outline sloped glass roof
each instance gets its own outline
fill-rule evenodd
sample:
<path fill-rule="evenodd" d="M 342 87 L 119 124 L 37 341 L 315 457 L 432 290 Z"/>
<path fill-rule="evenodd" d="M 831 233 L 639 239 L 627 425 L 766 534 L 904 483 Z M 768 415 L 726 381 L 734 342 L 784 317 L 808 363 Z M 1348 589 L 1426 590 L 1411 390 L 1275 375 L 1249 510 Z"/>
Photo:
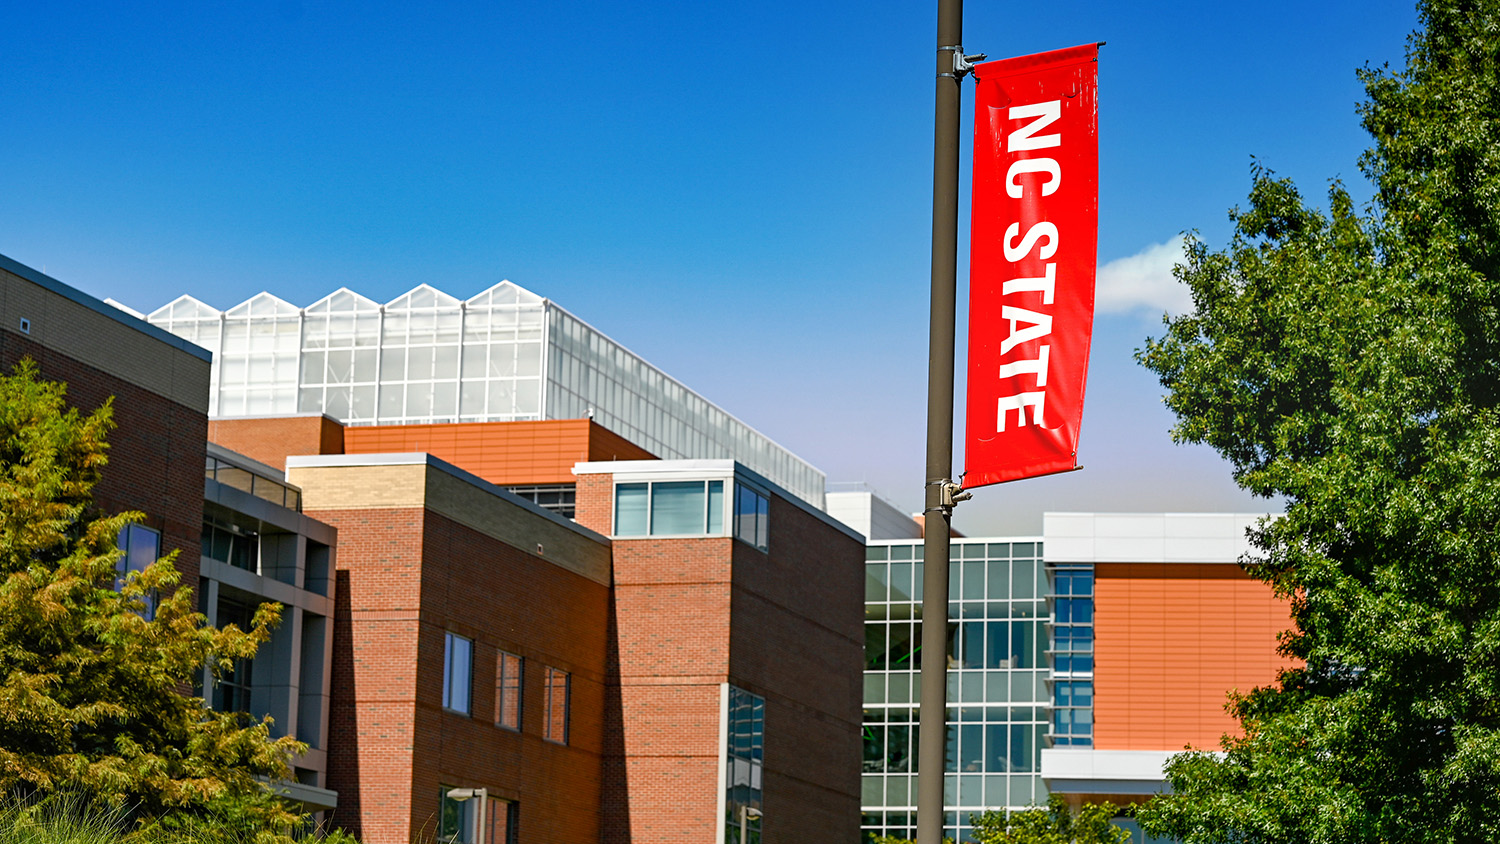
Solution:
<path fill-rule="evenodd" d="M 306 312 L 310 314 L 357 312 L 379 312 L 380 303 L 342 287 L 314 303 L 306 308 Z"/>
<path fill-rule="evenodd" d="M 177 320 L 211 318 L 216 318 L 220 315 L 220 311 L 200 301 L 189 295 L 183 295 L 148 315 L 148 320 L 166 319 Z"/>
<path fill-rule="evenodd" d="M 400 309 L 404 310 L 446 308 L 456 308 L 461 304 L 460 300 L 424 283 L 386 304 L 388 309 Z"/>
<path fill-rule="evenodd" d="M 540 304 L 544 302 L 544 298 L 507 280 L 504 280 L 466 301 L 470 307 L 481 307 L 501 305 L 530 304 Z"/>
<path fill-rule="evenodd" d="M 245 302 L 237 305 L 225 312 L 228 317 L 297 316 L 301 311 L 296 306 L 266 292 L 261 292 Z"/>

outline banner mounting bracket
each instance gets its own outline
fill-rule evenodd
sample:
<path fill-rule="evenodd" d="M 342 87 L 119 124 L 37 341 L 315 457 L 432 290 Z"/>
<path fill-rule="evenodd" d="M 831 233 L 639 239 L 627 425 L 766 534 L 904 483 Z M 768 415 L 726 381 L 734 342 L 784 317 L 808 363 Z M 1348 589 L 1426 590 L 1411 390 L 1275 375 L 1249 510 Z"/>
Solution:
<path fill-rule="evenodd" d="M 946 45 L 938 48 L 938 50 L 951 52 L 953 57 L 953 73 L 939 73 L 937 77 L 946 77 L 956 79 L 960 79 L 973 71 L 976 62 L 983 61 L 987 58 L 986 54 L 981 53 L 970 55 L 964 55 L 962 45 Z"/>

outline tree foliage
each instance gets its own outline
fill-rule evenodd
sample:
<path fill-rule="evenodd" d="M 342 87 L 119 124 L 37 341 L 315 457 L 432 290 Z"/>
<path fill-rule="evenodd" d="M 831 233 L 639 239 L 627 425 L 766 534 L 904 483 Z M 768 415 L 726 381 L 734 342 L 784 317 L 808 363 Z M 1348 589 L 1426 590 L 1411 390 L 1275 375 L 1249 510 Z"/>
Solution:
<path fill-rule="evenodd" d="M 250 826 L 275 830 L 296 820 L 269 792 L 262 778 L 285 779 L 289 756 L 302 748 L 292 738 L 270 739 L 267 722 L 248 723 L 235 714 L 210 712 L 201 700 L 185 693 L 204 666 L 227 667 L 232 659 L 252 657 L 278 618 L 278 605 L 262 605 L 251 630 L 214 629 L 192 608 L 193 590 L 179 588 L 172 554 L 117 584 L 118 534 L 142 514 L 99 515 L 92 507 L 91 493 L 107 463 L 106 435 L 113 425 L 110 403 L 85 416 L 66 405 L 64 385 L 39 379 L 35 365 L 24 360 L 11 375 L 0 377 L 0 793 L 46 794 L 70 789 L 141 816 L 234 814 Z M 146 596 L 161 596 L 149 614 Z"/>
<path fill-rule="evenodd" d="M 1210 444 L 1231 462 L 1237 482 L 1257 495 L 1286 497 L 1286 515 L 1252 534 L 1257 553 L 1246 569 L 1290 600 L 1295 628 L 1282 638 L 1282 652 L 1303 662 L 1271 686 L 1230 701 L 1245 736 L 1225 740 L 1223 757 L 1197 752 L 1177 757 L 1167 769 L 1174 792 L 1139 812 L 1143 828 L 1190 842 L 1434 842 L 1500 840 L 1500 310 L 1500 1 L 1428 0 L 1418 7 L 1422 28 L 1409 39 L 1405 69 L 1364 69 L 1367 98 L 1359 113 L 1374 142 L 1360 162 L 1376 193 L 1369 208 L 1358 211 L 1343 185 L 1332 183 L 1326 213 L 1307 205 L 1292 184 L 1257 166 L 1247 209 L 1233 211 L 1234 239 L 1219 252 L 1194 239 L 1177 276 L 1191 288 L 1195 308 L 1139 354 L 1167 388 L 1178 440 Z"/>
<path fill-rule="evenodd" d="M 1062 797 L 1052 794 L 1047 806 L 1018 812 L 992 810 L 971 816 L 974 840 L 980 844 L 1127 844 L 1130 835 L 1126 830 L 1112 825 L 1110 821 L 1119 808 L 1108 802 L 1097 804 L 1085 803 L 1076 814 L 1072 813 Z"/>

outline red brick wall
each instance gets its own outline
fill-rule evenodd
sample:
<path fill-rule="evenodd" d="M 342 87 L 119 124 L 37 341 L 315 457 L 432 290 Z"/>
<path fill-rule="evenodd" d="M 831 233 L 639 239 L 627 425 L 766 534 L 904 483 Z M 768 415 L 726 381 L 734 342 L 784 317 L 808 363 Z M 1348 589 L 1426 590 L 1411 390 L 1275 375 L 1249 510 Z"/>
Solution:
<path fill-rule="evenodd" d="M 575 521 L 579 524 L 606 536 L 611 535 L 613 530 L 612 515 L 613 475 L 600 474 L 576 475 L 575 508 Z"/>
<path fill-rule="evenodd" d="M 608 588 L 428 511 L 414 510 L 320 510 L 309 514 L 340 528 L 338 618 L 335 627 L 330 784 L 341 792 L 336 822 L 358 833 L 366 844 L 402 844 L 435 833 L 440 786 L 487 788 L 493 796 L 521 802 L 523 842 L 598 842 L 599 824 Z M 475 642 L 471 716 L 441 709 L 445 634 L 448 630 Z M 525 658 L 522 727 L 520 734 L 493 725 L 495 662 L 501 648 Z M 570 739 L 565 746 L 543 740 L 543 671 L 549 665 L 571 672 Z"/>
<path fill-rule="evenodd" d="M 721 684 L 728 682 L 766 698 L 764 834 L 767 844 L 813 841 L 856 841 L 859 834 L 859 775 L 863 650 L 863 545 L 787 501 L 772 497 L 769 555 L 731 538 L 614 540 L 614 641 L 617 652 L 619 714 L 606 713 L 605 842 L 712 842 L 718 826 Z M 578 476 L 577 521 L 607 534 L 611 528 L 611 475 Z"/>
<path fill-rule="evenodd" d="M 864 546 L 787 501 L 771 498 L 769 556 L 741 542 L 733 542 L 734 578 L 730 656 L 730 682 L 766 698 L 764 796 L 764 832 L 766 844 L 791 844 L 802 841 L 854 841 L 858 839 L 864 625 L 863 584 Z"/>
<path fill-rule="evenodd" d="M 208 440 L 236 452 L 283 471 L 287 456 L 344 454 L 344 428 L 338 421 L 322 416 L 301 416 L 299 417 L 213 420 L 209 422 Z"/>
<path fill-rule="evenodd" d="M 1275 598 L 1267 585 L 1249 578 L 1236 565 L 1224 564 L 1096 563 L 1095 625 L 1096 639 L 1094 742 L 1099 749 L 1179 750 L 1188 745 L 1201 749 L 1217 749 L 1221 735 L 1239 733 L 1238 723 L 1223 710 L 1228 690 L 1246 691 L 1273 682 L 1279 670 L 1292 664 L 1276 653 L 1277 635 L 1292 626 L 1287 603 Z"/>
<path fill-rule="evenodd" d="M 95 491 L 95 504 L 107 515 L 133 509 L 145 513 L 145 525 L 161 532 L 163 554 L 177 550 L 176 566 L 183 587 L 196 590 L 198 584 L 203 508 L 205 443 L 207 422 L 204 414 L 45 347 L 21 335 L 0 331 L 0 363 L 8 374 L 23 356 L 37 361 L 42 377 L 66 383 L 69 402 L 83 413 L 92 412 L 113 395 L 113 416 L 117 427 L 109 436 L 109 462 Z"/>

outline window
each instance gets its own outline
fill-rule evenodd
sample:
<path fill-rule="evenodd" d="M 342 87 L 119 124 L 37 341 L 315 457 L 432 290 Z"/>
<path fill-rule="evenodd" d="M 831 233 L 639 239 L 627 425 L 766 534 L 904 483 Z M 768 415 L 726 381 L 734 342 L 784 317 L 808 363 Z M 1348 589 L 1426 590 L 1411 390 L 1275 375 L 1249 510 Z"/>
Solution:
<path fill-rule="evenodd" d="M 471 679 L 472 671 L 472 641 L 450 632 L 445 634 L 444 677 L 442 707 L 449 710 L 466 715 L 470 714 Z"/>
<path fill-rule="evenodd" d="M 523 661 L 521 657 L 503 651 L 498 654 L 496 674 L 496 699 L 495 720 L 496 726 L 519 731 L 521 727 L 522 681 Z"/>
<path fill-rule="evenodd" d="M 441 844 L 518 844 L 519 803 L 488 796 L 484 797 L 484 814 L 480 816 L 481 799 L 477 796 L 461 800 L 449 796 L 452 791 L 475 793 L 479 789 L 457 789 L 443 784 L 440 788 L 440 801 L 437 841 Z"/>
<path fill-rule="evenodd" d="M 735 537 L 763 551 L 768 549 L 768 497 L 744 484 L 737 483 L 735 487 L 734 528 Z"/>
<path fill-rule="evenodd" d="M 476 834 L 478 801 L 474 799 L 457 800 L 449 796 L 451 786 L 443 785 L 441 788 L 438 824 L 438 843 L 443 844 L 478 844 Z"/>
<path fill-rule="evenodd" d="M 724 480 L 680 481 L 641 483 L 621 483 L 616 486 L 616 516 L 615 535 L 620 536 L 672 535 L 722 535 L 724 531 Z"/>
<path fill-rule="evenodd" d="M 213 709 L 222 712 L 251 712 L 251 704 L 253 659 L 239 658 L 232 661 L 229 668 L 221 670 L 214 686 Z M 251 629 L 255 606 L 240 601 L 221 599 L 218 606 L 216 621 L 219 628 L 233 624 L 243 631 Z"/>
<path fill-rule="evenodd" d="M 576 511 L 576 484 L 551 484 L 547 485 L 513 486 L 507 487 L 509 491 L 563 517 L 574 519 Z"/>
<path fill-rule="evenodd" d="M 759 844 L 761 837 L 759 812 L 761 808 L 765 699 L 731 685 L 728 689 L 728 705 L 725 756 L 726 772 L 726 792 L 725 841 L 734 844 Z M 748 840 L 742 843 L 738 840 L 743 819 Z"/>
<path fill-rule="evenodd" d="M 258 536 L 253 532 L 248 532 L 238 528 L 228 528 L 205 521 L 202 528 L 201 551 L 203 557 L 227 563 L 235 567 L 254 572 L 258 572 Z"/>
<path fill-rule="evenodd" d="M 160 534 L 156 531 L 140 525 L 133 524 L 125 526 L 119 533 L 117 544 L 123 555 L 117 563 L 116 590 L 122 588 L 129 573 L 141 573 L 160 557 Z M 157 597 L 154 591 L 143 596 L 144 608 L 141 615 L 148 620 L 153 620 Z"/>
<path fill-rule="evenodd" d="M 544 739 L 563 744 L 568 743 L 568 727 L 570 676 L 567 672 L 548 666 L 546 670 L 545 692 L 546 696 L 545 706 Z"/>

